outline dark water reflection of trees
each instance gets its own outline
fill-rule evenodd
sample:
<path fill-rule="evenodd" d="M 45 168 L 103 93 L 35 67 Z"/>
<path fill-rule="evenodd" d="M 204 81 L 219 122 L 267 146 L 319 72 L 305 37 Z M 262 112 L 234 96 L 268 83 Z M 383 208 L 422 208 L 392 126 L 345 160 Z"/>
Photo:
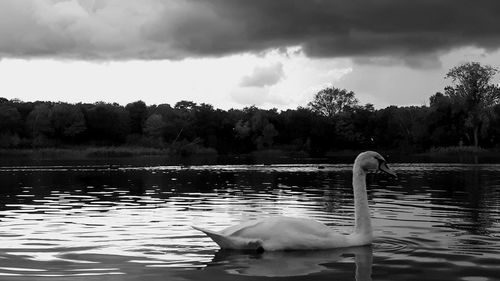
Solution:
<path fill-rule="evenodd" d="M 428 207 L 437 212 L 441 212 L 446 211 L 445 207 L 450 208 L 456 213 L 450 218 L 447 226 L 468 232 L 472 234 L 486 234 L 494 221 L 491 216 L 493 210 L 498 210 L 498 199 L 500 195 L 497 187 L 499 182 L 499 179 L 496 171 L 490 171 L 477 167 L 465 168 L 461 167 L 460 170 L 441 171 L 437 172 L 429 171 L 418 175 L 410 174 L 401 176 L 405 181 L 404 185 L 406 194 L 428 194 L 428 197 L 420 196 L 421 200 L 429 200 Z"/>
<path fill-rule="evenodd" d="M 0 184 L 1 208 L 5 209 L 6 204 L 20 203 L 29 204 L 36 199 L 41 199 L 56 191 L 69 194 L 93 192 L 97 200 L 120 201 L 119 193 L 105 192 L 111 190 L 126 190 L 127 195 L 142 196 L 148 191 L 150 196 L 159 199 L 166 200 L 170 197 L 187 193 L 215 193 L 223 196 L 244 195 L 248 193 L 256 193 L 269 194 L 269 200 L 274 200 L 272 194 L 276 195 L 283 191 L 290 194 L 297 193 L 308 197 L 329 212 L 334 212 L 346 205 L 352 204 L 352 191 L 350 185 L 350 174 L 349 170 L 334 172 L 274 172 L 270 170 L 255 171 L 232 171 L 187 169 L 175 170 L 131 170 L 103 169 L 73 170 L 59 169 L 39 171 L 22 169 L 17 171 L 2 172 L 2 180 Z M 478 167 L 434 171 L 430 168 L 423 171 L 401 171 L 399 183 L 388 182 L 378 176 L 370 176 L 368 180 L 372 187 L 369 191 L 370 200 L 375 200 L 373 192 L 379 189 L 391 189 L 391 185 L 397 184 L 396 192 L 384 196 L 397 200 L 400 196 L 416 195 L 418 199 L 429 202 L 419 206 L 429 208 L 435 212 L 447 211 L 443 208 L 452 208 L 456 215 L 449 218 L 449 226 L 475 234 L 485 234 L 493 222 L 490 210 L 498 210 L 499 190 L 495 188 L 500 180 L 497 175 L 497 171 L 492 171 Z M 30 187 L 31 197 L 16 197 L 17 194 L 22 194 L 25 187 Z"/>

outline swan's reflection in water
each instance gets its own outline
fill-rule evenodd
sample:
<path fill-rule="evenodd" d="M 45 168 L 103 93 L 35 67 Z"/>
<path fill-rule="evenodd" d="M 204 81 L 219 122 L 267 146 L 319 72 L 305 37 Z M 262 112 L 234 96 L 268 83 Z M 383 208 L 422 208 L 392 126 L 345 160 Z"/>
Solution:
<path fill-rule="evenodd" d="M 325 271 L 344 273 L 348 271 L 352 273 L 352 261 L 354 256 L 355 270 L 355 281 L 362 281 L 371 280 L 372 260 L 372 255 L 373 251 L 371 246 L 344 248 L 330 250 L 312 251 L 290 251 L 264 252 L 259 254 L 234 251 L 221 250 L 216 253 L 212 261 L 207 266 L 204 270 L 224 269 L 228 274 L 261 277 L 283 277 L 302 276 L 309 275 Z"/>

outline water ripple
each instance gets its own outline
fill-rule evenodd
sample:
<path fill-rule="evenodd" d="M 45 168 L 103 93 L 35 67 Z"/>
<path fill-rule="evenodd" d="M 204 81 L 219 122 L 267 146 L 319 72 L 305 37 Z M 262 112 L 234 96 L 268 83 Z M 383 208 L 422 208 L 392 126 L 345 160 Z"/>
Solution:
<path fill-rule="evenodd" d="M 220 252 L 216 244 L 189 226 L 197 225 L 218 230 L 242 221 L 277 215 L 313 218 L 343 232 L 352 230 L 354 213 L 349 165 L 263 165 L 134 167 L 102 166 L 34 166 L 0 167 L 0 239 L 0 277 L 9 280 L 48 278 L 73 279 L 91 277 L 102 280 L 121 275 L 158 279 L 201 280 L 207 273 L 220 278 L 233 280 L 239 276 L 260 276 L 275 277 L 312 275 L 326 280 L 336 275 L 340 279 L 353 279 L 353 275 L 384 279 L 380 272 L 384 272 L 399 280 L 419 280 L 425 267 L 428 272 L 447 272 L 447 275 L 437 274 L 443 280 L 473 280 L 473 277 L 494 279 L 500 253 L 500 165 L 398 164 L 393 166 L 401 176 L 399 183 L 380 176 L 368 176 L 368 191 L 376 239 L 371 247 L 304 254 L 286 253 L 258 255 Z M 292 270 L 286 271 L 276 265 L 288 261 Z M 437 279 L 427 275 L 426 279 Z"/>

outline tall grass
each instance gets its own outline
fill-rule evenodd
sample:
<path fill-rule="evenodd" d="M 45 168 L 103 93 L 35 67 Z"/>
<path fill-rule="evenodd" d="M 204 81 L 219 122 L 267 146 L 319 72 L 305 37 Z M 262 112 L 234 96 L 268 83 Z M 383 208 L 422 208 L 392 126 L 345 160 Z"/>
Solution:
<path fill-rule="evenodd" d="M 144 156 L 179 155 L 183 156 L 198 155 L 217 155 L 217 151 L 212 148 L 208 148 L 198 145 L 183 145 L 164 148 L 157 148 L 138 146 L 90 146 L 92 147 L 83 146 L 60 148 L 42 148 L 20 149 L 0 149 L 0 155 L 11 156 L 22 156 L 40 158 L 55 158 L 53 159 L 68 158 L 101 157 L 105 158 L 110 157 L 127 157 Z"/>
<path fill-rule="evenodd" d="M 83 154 L 89 157 L 126 157 L 148 155 L 165 155 L 169 153 L 169 149 L 165 149 L 142 147 L 121 146 L 117 147 L 90 147 L 83 150 Z"/>
<path fill-rule="evenodd" d="M 471 154 L 484 153 L 489 151 L 480 147 L 470 146 L 451 146 L 449 147 L 434 147 L 429 150 L 428 153 L 433 154 Z"/>
<path fill-rule="evenodd" d="M 11 156 L 22 156 L 40 158 L 73 158 L 96 157 L 126 157 L 150 155 L 165 155 L 169 153 L 169 149 L 164 149 L 141 147 L 125 146 L 115 147 L 111 146 L 109 147 L 80 147 L 58 148 L 44 148 L 22 149 L 0 149 L 0 155 Z"/>

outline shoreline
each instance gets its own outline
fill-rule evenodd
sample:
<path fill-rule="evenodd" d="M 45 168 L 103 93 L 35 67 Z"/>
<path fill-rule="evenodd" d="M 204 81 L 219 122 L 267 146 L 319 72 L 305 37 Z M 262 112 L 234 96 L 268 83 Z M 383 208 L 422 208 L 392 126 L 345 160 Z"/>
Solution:
<path fill-rule="evenodd" d="M 164 163 L 171 164 L 193 165 L 216 164 L 257 164 L 330 163 L 350 163 L 361 150 L 347 150 L 331 151 L 324 154 L 312 156 L 305 152 L 279 149 L 258 150 L 247 153 L 235 154 L 219 154 L 213 150 L 201 150 L 201 152 L 188 155 L 183 155 L 179 153 L 173 153 L 171 149 L 128 146 L 107 147 L 90 146 L 78 147 L 44 148 L 0 149 L 1 162 L 14 162 L 19 163 L 37 161 L 67 161 L 78 162 L 107 161 L 113 163 L 132 162 L 136 160 L 146 164 L 160 164 Z M 423 152 L 406 152 L 395 150 L 374 149 L 387 158 L 388 163 L 500 163 L 500 151 L 464 147 L 460 148 L 454 147 L 447 148 L 436 148 Z"/>

